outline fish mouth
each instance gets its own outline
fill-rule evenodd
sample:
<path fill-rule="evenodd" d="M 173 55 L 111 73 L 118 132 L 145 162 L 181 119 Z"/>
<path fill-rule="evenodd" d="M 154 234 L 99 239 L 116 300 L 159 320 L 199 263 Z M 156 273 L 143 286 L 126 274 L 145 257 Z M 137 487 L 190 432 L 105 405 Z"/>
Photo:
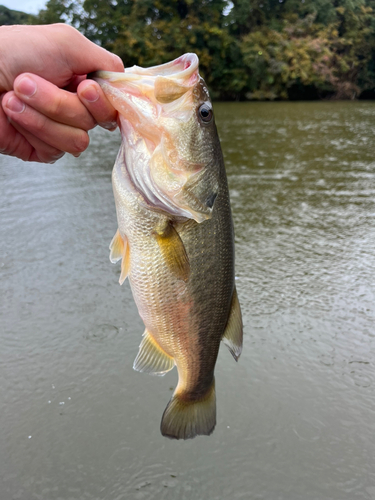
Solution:
<path fill-rule="evenodd" d="M 201 79 L 198 72 L 199 60 L 195 53 L 187 53 L 172 61 L 158 66 L 143 68 L 136 66 L 128 68 L 122 73 L 98 71 L 87 76 L 97 81 L 113 106 L 119 113 L 119 122 L 124 146 L 122 150 L 122 166 L 126 169 L 129 180 L 147 207 L 158 211 L 162 210 L 176 217 L 192 218 L 199 223 L 212 217 L 212 208 L 216 197 L 213 193 L 217 187 L 206 187 L 205 192 L 197 188 L 198 195 L 194 195 L 192 185 L 196 186 L 199 179 L 203 179 L 204 164 L 194 163 L 193 159 L 180 154 L 176 148 L 173 156 L 173 141 L 168 128 L 168 119 L 176 120 L 176 123 L 186 123 L 195 116 L 194 93 L 195 86 Z"/>
<path fill-rule="evenodd" d="M 119 83 L 127 83 L 130 85 L 137 82 L 139 84 L 142 79 L 144 80 L 143 85 L 150 85 L 154 86 L 155 80 L 159 77 L 166 77 L 175 81 L 183 82 L 186 85 L 192 86 L 197 81 L 198 73 L 199 60 L 196 54 L 192 53 L 187 53 L 174 60 L 164 64 L 147 68 L 143 68 L 135 65 L 129 68 L 125 68 L 124 72 L 120 72 L 98 71 L 88 74 L 86 78 L 94 79 L 100 84 L 100 80 L 105 80 L 106 82 L 114 84 Z"/>

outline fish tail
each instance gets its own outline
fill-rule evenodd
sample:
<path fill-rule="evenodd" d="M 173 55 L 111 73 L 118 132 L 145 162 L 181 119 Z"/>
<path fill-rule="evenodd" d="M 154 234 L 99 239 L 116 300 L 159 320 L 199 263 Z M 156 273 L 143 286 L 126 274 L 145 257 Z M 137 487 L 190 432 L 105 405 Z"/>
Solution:
<path fill-rule="evenodd" d="M 161 423 L 161 433 L 165 436 L 174 439 L 188 439 L 193 438 L 198 435 L 210 435 L 214 430 L 216 423 L 216 405 L 215 384 L 214 379 L 206 394 L 198 399 L 192 400 L 185 399 L 183 394 L 175 393 L 168 404 L 164 412 Z"/>

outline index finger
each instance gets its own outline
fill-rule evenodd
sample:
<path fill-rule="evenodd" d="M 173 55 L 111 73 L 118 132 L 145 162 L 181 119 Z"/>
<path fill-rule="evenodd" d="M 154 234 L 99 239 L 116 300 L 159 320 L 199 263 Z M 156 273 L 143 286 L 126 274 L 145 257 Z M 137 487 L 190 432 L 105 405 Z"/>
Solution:
<path fill-rule="evenodd" d="M 51 30 L 59 30 L 60 37 L 59 44 L 62 50 L 62 53 L 73 74 L 81 75 L 90 73 L 101 69 L 111 71 L 120 72 L 124 72 L 124 65 L 120 57 L 115 54 L 108 51 L 88 39 L 76 29 L 68 25 L 59 23 L 59 24 L 50 25 Z M 46 25 L 46 30 L 50 27 Z"/>
<path fill-rule="evenodd" d="M 92 129 L 96 124 L 93 117 L 82 103 L 76 94 L 67 91 L 59 88 L 55 85 L 36 75 L 28 73 L 25 73 L 18 76 L 14 82 L 14 91 L 18 98 L 31 107 L 51 119 L 59 123 L 82 129 L 86 131 Z"/>

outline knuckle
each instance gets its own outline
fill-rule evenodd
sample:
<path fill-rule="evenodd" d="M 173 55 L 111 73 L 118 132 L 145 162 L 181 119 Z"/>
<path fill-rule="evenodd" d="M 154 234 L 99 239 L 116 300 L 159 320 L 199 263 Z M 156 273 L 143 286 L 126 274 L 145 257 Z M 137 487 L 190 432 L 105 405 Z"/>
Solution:
<path fill-rule="evenodd" d="M 78 31 L 76 29 L 69 25 L 64 23 L 57 23 L 53 26 L 60 31 L 63 36 L 76 34 L 75 33 Z"/>
<path fill-rule="evenodd" d="M 81 128 L 87 131 L 93 129 L 96 125 L 97 123 L 94 116 L 89 112 L 86 112 L 82 118 L 81 123 Z"/>
<path fill-rule="evenodd" d="M 64 113 L 66 105 L 66 98 L 65 94 L 59 92 L 56 95 L 51 101 L 49 105 L 49 114 L 52 116 L 57 117 L 64 116 Z"/>
<path fill-rule="evenodd" d="M 25 120 L 24 126 L 29 129 L 32 130 L 32 128 L 34 128 L 36 132 L 42 135 L 43 136 L 48 135 L 46 136 L 50 135 L 50 121 L 47 117 L 39 113 L 32 116 L 31 116 L 29 120 Z"/>
<path fill-rule="evenodd" d="M 2 153 L 12 157 L 16 157 L 24 161 L 29 161 L 30 156 L 32 151 L 32 147 L 26 143 L 23 137 L 19 134 L 17 134 L 14 140 L 3 149 Z"/>
<path fill-rule="evenodd" d="M 47 144 L 41 144 L 33 150 L 33 155 L 36 161 L 44 163 L 54 163 L 66 153 L 57 148 L 51 146 Z"/>

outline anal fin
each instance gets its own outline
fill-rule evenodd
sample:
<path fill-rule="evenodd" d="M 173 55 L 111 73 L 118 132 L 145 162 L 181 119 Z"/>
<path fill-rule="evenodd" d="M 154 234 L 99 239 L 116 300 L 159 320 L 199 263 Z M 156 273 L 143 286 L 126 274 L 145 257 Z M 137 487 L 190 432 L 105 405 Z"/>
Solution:
<path fill-rule="evenodd" d="M 224 343 L 228 348 L 235 360 L 237 361 L 242 351 L 243 335 L 243 328 L 241 311 L 237 293 L 235 286 L 234 288 L 232 298 L 230 311 L 229 316 L 225 330 L 222 339 Z"/>
<path fill-rule="evenodd" d="M 163 375 L 169 371 L 174 367 L 174 359 L 165 352 L 157 343 L 147 329 L 146 329 L 143 335 L 143 339 L 140 345 L 138 354 L 133 365 L 133 369 L 137 371 L 144 372 L 154 375 Z"/>

